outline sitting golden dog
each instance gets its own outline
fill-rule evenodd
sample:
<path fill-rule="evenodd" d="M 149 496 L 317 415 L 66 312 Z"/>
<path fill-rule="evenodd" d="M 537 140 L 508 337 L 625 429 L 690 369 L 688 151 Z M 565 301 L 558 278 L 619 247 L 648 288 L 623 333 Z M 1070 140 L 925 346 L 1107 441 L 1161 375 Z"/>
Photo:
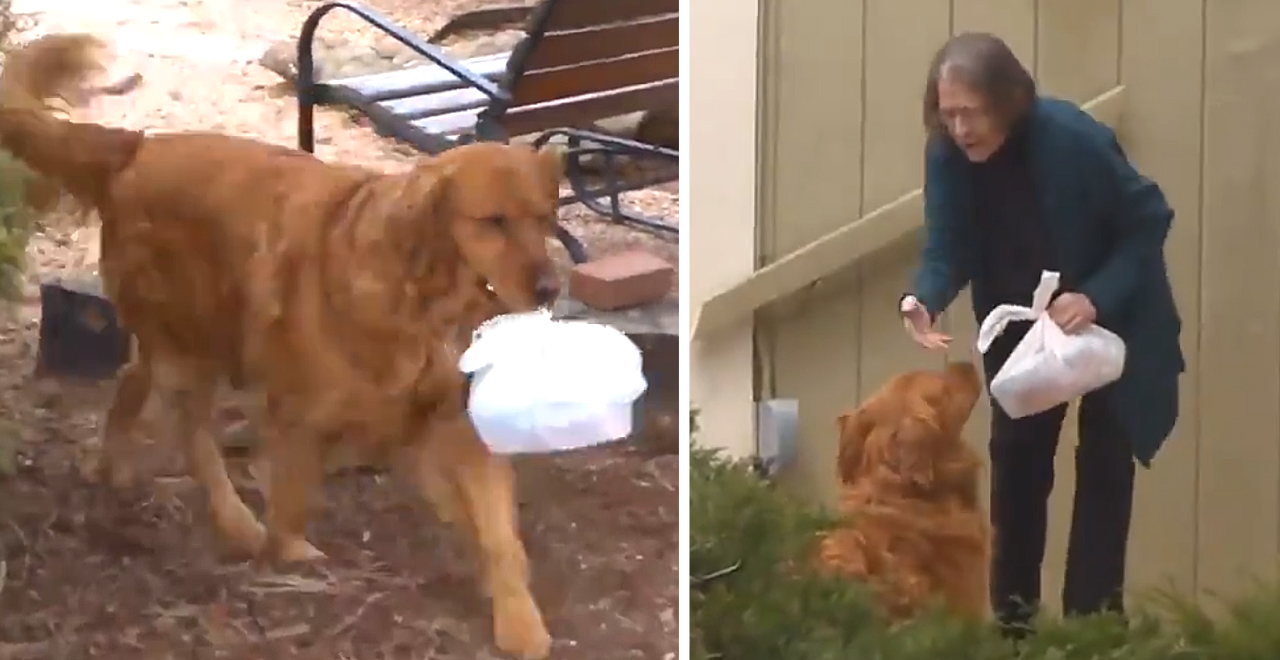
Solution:
<path fill-rule="evenodd" d="M 43 89 L 66 89 L 90 68 L 98 39 L 84 34 L 54 34 L 9 54 L 0 83 L 0 145 L 99 213 L 103 221 L 101 270 L 105 289 L 136 340 L 136 356 L 122 371 L 104 426 L 99 471 L 103 479 L 123 488 L 133 481 L 131 432 L 147 397 L 155 390 L 187 455 L 190 468 L 207 493 L 214 525 L 236 550 L 283 562 L 322 558 L 305 536 L 309 500 L 322 482 L 325 453 L 342 436 L 366 439 L 399 453 L 397 461 L 444 519 L 461 524 L 476 540 L 483 588 L 492 600 L 495 640 L 501 650 L 531 659 L 548 655 L 551 641 L 528 585 L 527 557 L 517 527 L 512 467 L 479 441 L 465 413 L 466 381 L 455 365 L 475 326 L 498 313 L 536 309 L 556 299 L 560 285 L 545 245 L 555 226 L 561 163 L 558 153 L 497 144 L 464 145 L 397 175 L 329 163 L 293 149 L 220 134 L 188 132 L 155 135 L 57 118 L 42 101 Z M 267 463 L 265 528 L 235 491 L 209 424 L 216 388 L 224 379 L 237 387 L 254 387 L 264 392 L 263 440 Z"/>
<path fill-rule="evenodd" d="M 989 615 L 988 577 L 991 534 L 988 519 L 979 502 L 980 459 L 960 435 L 980 394 L 980 380 L 972 363 L 955 363 L 941 371 L 915 371 L 895 377 L 858 408 L 839 417 L 838 475 L 843 485 L 839 507 L 848 524 L 827 533 L 820 546 L 820 563 L 832 572 L 868 582 L 888 616 L 895 621 L 916 616 L 938 601 L 956 614 L 981 620 Z"/>

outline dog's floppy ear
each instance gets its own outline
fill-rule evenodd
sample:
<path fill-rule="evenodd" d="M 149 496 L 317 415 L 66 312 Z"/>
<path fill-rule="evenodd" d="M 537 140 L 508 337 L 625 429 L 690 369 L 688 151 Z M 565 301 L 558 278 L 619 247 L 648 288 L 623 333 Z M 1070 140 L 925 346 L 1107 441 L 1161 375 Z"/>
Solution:
<path fill-rule="evenodd" d="M 431 158 L 423 158 L 418 161 L 411 171 L 407 173 L 396 198 L 388 201 L 396 205 L 396 208 L 388 209 L 389 213 L 399 215 L 412 227 L 411 234 L 415 234 L 419 231 L 424 217 L 430 217 L 442 212 L 449 201 L 450 194 L 453 188 L 457 166 L 452 163 L 443 163 Z"/>
<path fill-rule="evenodd" d="M 454 187 L 453 180 L 456 167 L 430 158 L 423 158 L 409 171 L 398 174 L 370 178 L 356 193 L 350 206 L 359 212 L 361 218 L 354 225 L 354 243 L 358 251 L 372 247 L 379 250 L 403 251 L 416 264 L 423 248 L 424 236 L 440 231 L 445 231 L 443 223 L 425 221 L 444 213 Z"/>
<path fill-rule="evenodd" d="M 929 416 L 933 412 L 914 411 L 899 424 L 895 437 L 893 456 L 895 471 L 905 481 L 923 489 L 929 489 L 936 481 L 938 462 L 937 452 L 942 448 L 937 439 L 942 432 L 936 421 Z"/>
<path fill-rule="evenodd" d="M 416 164 L 413 170 L 414 174 L 406 184 L 405 194 L 421 209 L 435 210 L 445 200 L 458 167 L 452 163 L 442 163 L 432 159 L 423 159 Z"/>
<path fill-rule="evenodd" d="M 864 407 L 840 415 L 837 419 L 837 425 L 839 432 L 839 442 L 837 460 L 837 476 L 844 485 L 852 484 L 856 478 L 862 462 L 867 438 L 874 426 Z"/>

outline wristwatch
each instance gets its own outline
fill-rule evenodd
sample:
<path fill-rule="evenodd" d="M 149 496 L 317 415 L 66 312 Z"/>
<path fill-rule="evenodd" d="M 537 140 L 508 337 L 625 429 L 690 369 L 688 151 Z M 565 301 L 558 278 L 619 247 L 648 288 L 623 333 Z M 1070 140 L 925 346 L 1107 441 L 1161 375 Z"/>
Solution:
<path fill-rule="evenodd" d="M 920 305 L 918 298 L 912 294 L 908 293 L 902 295 L 899 301 L 898 309 L 899 315 L 905 315 L 908 310 Z"/>

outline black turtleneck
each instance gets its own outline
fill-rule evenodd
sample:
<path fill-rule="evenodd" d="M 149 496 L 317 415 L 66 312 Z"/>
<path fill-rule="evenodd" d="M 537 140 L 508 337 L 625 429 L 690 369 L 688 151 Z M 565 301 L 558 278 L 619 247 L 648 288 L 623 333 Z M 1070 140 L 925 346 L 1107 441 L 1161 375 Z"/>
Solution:
<path fill-rule="evenodd" d="M 1016 125 L 1001 147 L 986 162 L 972 163 L 972 183 L 973 217 L 977 259 L 975 277 L 984 280 L 992 298 L 988 302 L 992 306 L 1007 303 L 1029 306 L 1042 270 L 1055 268 L 1048 233 L 1039 210 L 1030 158 L 1026 122 Z"/>

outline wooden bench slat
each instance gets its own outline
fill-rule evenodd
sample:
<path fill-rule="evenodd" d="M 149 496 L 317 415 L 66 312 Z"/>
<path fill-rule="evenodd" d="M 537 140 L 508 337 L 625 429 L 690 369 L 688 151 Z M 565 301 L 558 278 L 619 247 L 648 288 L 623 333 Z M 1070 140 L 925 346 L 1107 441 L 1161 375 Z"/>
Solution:
<path fill-rule="evenodd" d="M 428 64 L 396 71 L 325 81 L 325 85 L 331 87 L 341 87 L 370 101 L 383 101 L 409 97 L 462 88 L 465 84 L 448 71 L 434 64 Z M 462 64 L 478 75 L 494 81 L 500 80 L 505 73 L 510 53 L 500 54 L 463 60 Z"/>
<path fill-rule="evenodd" d="M 574 30 L 554 32 L 545 34 L 524 63 L 526 72 L 579 64 L 600 60 L 612 59 L 639 52 L 679 48 L 679 14 L 668 14 L 607 26 L 596 26 Z"/>
<path fill-rule="evenodd" d="M 558 100 L 610 91 L 678 77 L 679 65 L 679 48 L 673 48 L 635 54 L 629 56 L 572 66 L 528 72 L 516 81 L 512 90 L 512 109 Z"/>
<path fill-rule="evenodd" d="M 554 128 L 588 128 L 599 119 L 660 107 L 669 107 L 679 103 L 679 88 L 678 77 L 666 80 L 616 89 L 609 91 L 556 100 L 536 105 L 530 105 L 508 111 L 500 122 L 511 136 L 524 135 Z"/>
<path fill-rule="evenodd" d="M 477 122 L 479 110 L 466 110 L 423 118 L 411 122 L 413 126 L 426 132 L 441 135 L 452 136 L 472 132 Z"/>
<path fill-rule="evenodd" d="M 489 101 L 488 97 L 478 90 L 470 89 L 456 89 L 436 93 L 386 101 L 379 103 L 385 109 L 408 120 L 418 119 L 465 110 L 476 110 L 487 105 Z"/>
<path fill-rule="evenodd" d="M 663 81 L 524 107 L 508 112 L 501 121 L 503 127 L 512 137 L 531 134 L 554 128 L 587 128 L 603 117 L 615 116 L 657 107 L 669 106 L 678 103 L 679 95 L 678 78 Z M 422 118 L 411 123 L 420 130 L 443 135 L 455 135 L 471 131 L 476 123 L 479 110 L 466 110 Z"/>
<path fill-rule="evenodd" d="M 644 17 L 679 12 L 679 0 L 553 0 L 554 4 L 551 8 L 551 13 L 544 24 L 547 31 L 571 30 L 603 25 L 618 22 L 630 22 Z M 535 11 L 530 20 L 532 25 L 538 21 L 540 12 Z"/>

